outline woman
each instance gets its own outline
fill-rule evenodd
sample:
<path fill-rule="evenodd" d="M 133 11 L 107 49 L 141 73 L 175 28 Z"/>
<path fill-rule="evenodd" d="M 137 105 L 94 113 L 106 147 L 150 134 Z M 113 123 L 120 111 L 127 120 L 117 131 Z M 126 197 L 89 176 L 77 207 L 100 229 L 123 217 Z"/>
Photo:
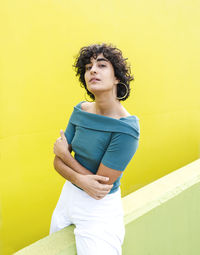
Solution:
<path fill-rule="evenodd" d="M 121 247 L 123 243 L 125 232 L 123 217 L 123 211 L 121 197 L 120 182 L 123 172 L 137 150 L 140 131 L 139 126 L 138 117 L 130 114 L 119 102 L 128 98 L 130 91 L 129 82 L 134 79 L 130 74 L 130 69 L 122 55 L 121 51 L 114 46 L 103 43 L 104 44 L 96 44 L 81 48 L 75 62 L 76 74 L 87 93 L 93 101 L 81 101 L 75 106 L 70 118 L 65 132 L 61 131 L 61 137 L 57 139 L 54 145 L 54 152 L 56 155 L 54 161 L 54 167 L 66 180 L 57 204 L 52 216 L 50 234 L 59 230 L 71 224 L 76 226 L 74 230 L 77 252 L 78 255 L 96 255 L 101 254 L 117 255 L 121 254 Z M 75 156 L 70 155 L 72 150 L 75 152 Z"/>

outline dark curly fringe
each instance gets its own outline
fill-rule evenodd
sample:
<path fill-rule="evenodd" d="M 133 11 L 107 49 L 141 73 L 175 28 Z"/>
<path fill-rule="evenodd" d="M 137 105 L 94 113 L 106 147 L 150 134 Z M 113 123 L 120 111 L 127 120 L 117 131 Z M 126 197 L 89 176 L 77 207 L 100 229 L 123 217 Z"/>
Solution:
<path fill-rule="evenodd" d="M 76 76 L 78 76 L 81 84 L 86 90 L 91 99 L 95 99 L 94 95 L 89 91 L 88 91 L 84 77 L 85 73 L 85 65 L 89 63 L 90 63 L 90 58 L 92 57 L 96 59 L 99 54 L 103 53 L 104 57 L 110 61 L 113 66 L 115 76 L 118 80 L 126 85 L 127 89 L 126 89 L 124 85 L 119 83 L 117 85 L 117 97 L 122 97 L 127 93 L 126 97 L 122 98 L 124 99 L 119 99 L 119 101 L 123 101 L 127 99 L 129 97 L 130 93 L 130 81 L 134 80 L 134 76 L 132 74 L 131 76 L 131 71 L 130 66 L 126 63 L 127 58 L 123 58 L 121 50 L 117 48 L 111 44 L 101 43 L 103 44 L 95 44 L 88 46 L 82 47 L 76 57 L 75 62 L 73 66 L 75 68 Z M 128 89 L 128 94 L 127 92 Z"/>

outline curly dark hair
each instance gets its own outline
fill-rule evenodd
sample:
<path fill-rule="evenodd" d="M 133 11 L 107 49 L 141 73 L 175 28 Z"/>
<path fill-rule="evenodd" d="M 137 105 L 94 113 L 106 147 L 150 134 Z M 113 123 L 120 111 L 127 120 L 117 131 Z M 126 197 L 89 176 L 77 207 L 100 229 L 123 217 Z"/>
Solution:
<path fill-rule="evenodd" d="M 122 84 L 118 83 L 117 86 L 117 97 L 121 98 L 122 97 L 127 93 L 126 97 L 122 98 L 123 99 L 118 99 L 119 101 L 123 101 L 127 99 L 129 97 L 130 93 L 130 81 L 134 80 L 134 76 L 132 74 L 131 76 L 131 71 L 130 66 L 126 63 L 127 58 L 123 58 L 121 50 L 115 47 L 114 45 L 110 44 L 103 43 L 101 44 L 94 44 L 87 46 L 81 48 L 77 56 L 76 57 L 75 62 L 73 66 L 75 68 L 76 76 L 78 76 L 82 88 L 83 86 L 86 90 L 91 99 L 95 100 L 95 96 L 89 91 L 88 91 L 84 77 L 85 73 L 85 65 L 90 63 L 90 58 L 92 57 L 96 59 L 99 54 L 103 53 L 104 57 L 110 61 L 114 69 L 114 73 L 116 78 L 121 82 L 125 84 L 127 88 Z M 128 89 L 128 94 L 127 92 Z"/>

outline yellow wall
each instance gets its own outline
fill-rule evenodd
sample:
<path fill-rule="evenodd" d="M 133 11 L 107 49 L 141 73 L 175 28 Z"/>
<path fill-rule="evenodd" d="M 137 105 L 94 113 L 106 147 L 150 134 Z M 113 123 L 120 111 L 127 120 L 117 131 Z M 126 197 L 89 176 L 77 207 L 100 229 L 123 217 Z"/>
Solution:
<path fill-rule="evenodd" d="M 98 1 L 59 1 L 19 0 L 17 1 L 4 1 L 0 7 L 0 22 L 1 26 L 0 39 L 0 82 L 1 86 L 0 95 L 1 126 L 0 133 L 1 152 L 0 205 L 1 225 L 0 241 L 3 245 L 2 254 L 7 255 L 47 235 L 49 230 L 50 218 L 65 180 L 53 168 L 53 144 L 59 135 L 59 130 L 65 128 L 74 105 L 84 99 L 84 91 L 80 86 L 72 67 L 74 57 L 81 47 L 92 43 L 111 42 L 122 50 L 123 54 L 132 65 L 132 72 L 135 76 L 135 80 L 132 84 L 132 96 L 123 104 L 132 115 L 137 115 L 140 120 L 141 136 L 139 148 L 134 158 L 127 168 L 122 181 L 122 192 L 123 196 L 184 165 L 200 157 L 200 117 L 199 56 L 200 50 L 199 46 L 200 36 L 198 32 L 200 23 L 198 12 L 200 6 L 200 2 L 187 0 L 177 1 L 127 1 L 106 0 Z"/>

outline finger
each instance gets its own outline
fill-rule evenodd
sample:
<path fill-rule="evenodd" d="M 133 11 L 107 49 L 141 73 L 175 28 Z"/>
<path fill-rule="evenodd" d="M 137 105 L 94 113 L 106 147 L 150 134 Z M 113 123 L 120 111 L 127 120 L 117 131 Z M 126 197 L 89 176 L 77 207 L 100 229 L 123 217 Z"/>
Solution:
<path fill-rule="evenodd" d="M 102 197 L 98 195 L 94 195 L 93 198 L 97 200 L 100 200 L 101 198 Z"/>
<path fill-rule="evenodd" d="M 98 193 L 100 194 L 97 196 L 103 197 L 107 195 L 110 191 L 110 190 L 106 191 L 102 191 Z"/>
<path fill-rule="evenodd" d="M 102 195 L 98 195 L 97 198 L 99 200 L 104 198 L 106 194 L 100 194 Z"/>
<path fill-rule="evenodd" d="M 102 191 L 110 191 L 112 189 L 113 185 L 114 184 L 108 185 L 103 184 L 101 185 L 102 187 Z"/>
<path fill-rule="evenodd" d="M 60 134 L 62 139 L 65 140 L 66 140 L 65 134 L 64 134 L 63 130 L 60 130 Z"/>
<path fill-rule="evenodd" d="M 91 194 L 89 194 L 91 197 L 97 200 L 99 200 L 103 198 L 104 197 L 106 197 L 104 196 L 108 193 L 104 194 L 97 194 L 99 195 L 95 194 L 97 195 Z"/>
<path fill-rule="evenodd" d="M 99 200 L 101 199 L 96 196 L 92 197 L 97 200 Z"/>
<path fill-rule="evenodd" d="M 101 175 L 95 175 L 95 179 L 99 181 L 106 182 L 110 181 L 109 180 L 109 177 L 99 176 Z"/>
<path fill-rule="evenodd" d="M 97 196 L 93 194 L 92 195 L 89 191 L 87 194 L 91 197 L 97 200 L 99 200 Z"/>
<path fill-rule="evenodd" d="M 99 200 L 103 198 L 104 197 L 99 196 L 95 198 L 97 199 L 95 200 Z"/>

